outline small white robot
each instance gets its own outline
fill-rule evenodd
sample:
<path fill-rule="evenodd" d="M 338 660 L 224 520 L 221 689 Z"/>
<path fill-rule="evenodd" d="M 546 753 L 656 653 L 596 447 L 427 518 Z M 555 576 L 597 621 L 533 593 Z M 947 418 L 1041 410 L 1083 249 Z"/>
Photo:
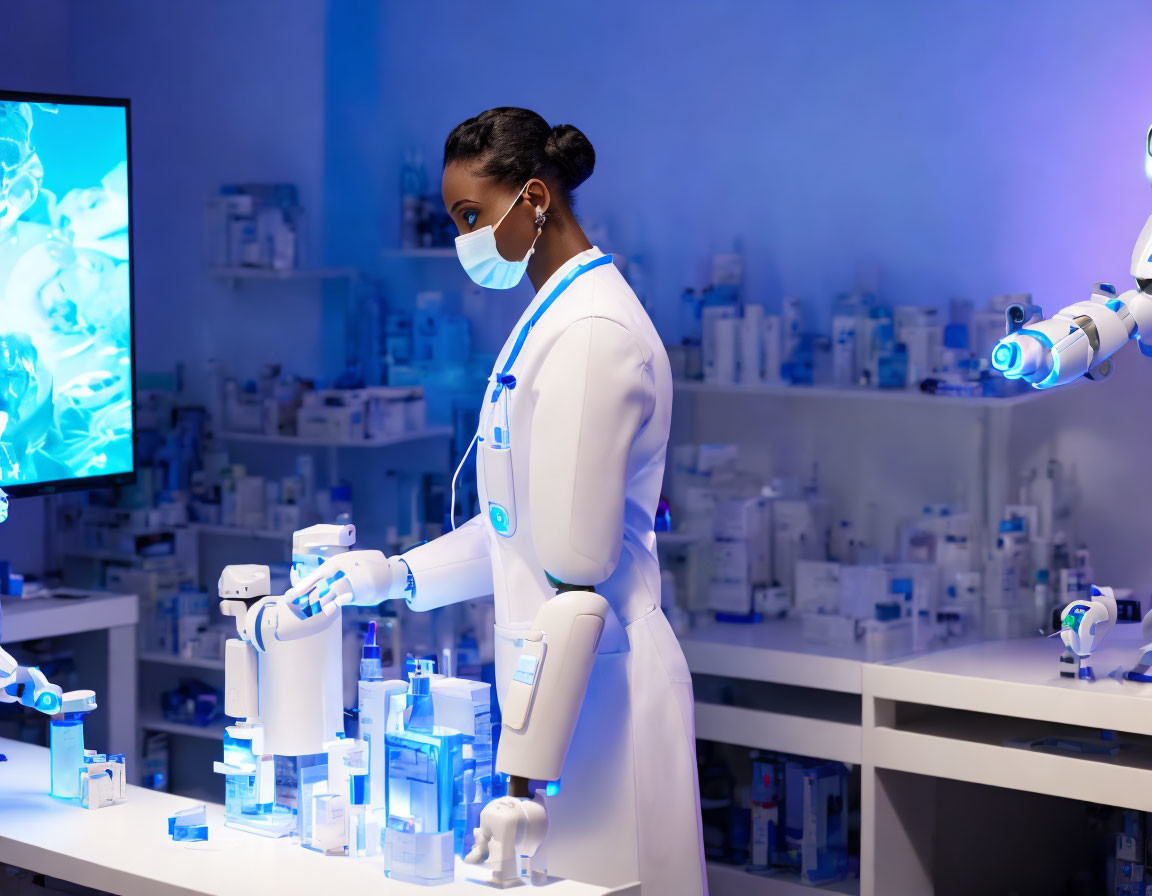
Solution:
<path fill-rule="evenodd" d="M 235 619 L 239 638 L 225 642 L 225 714 L 263 728 L 263 752 L 274 755 L 297 756 L 321 753 L 325 744 L 343 733 L 341 605 L 334 601 L 322 607 L 297 606 L 272 592 L 268 566 L 240 565 L 226 567 L 219 580 L 220 612 Z M 347 551 L 356 542 L 354 525 L 317 525 L 293 534 L 292 584 L 314 570 L 325 559 Z"/>
<path fill-rule="evenodd" d="M 1085 662 L 1102 643 L 1117 621 L 1117 602 L 1112 588 L 1092 586 L 1090 600 L 1077 599 L 1068 604 L 1061 613 L 1061 626 L 1057 633 L 1064 644 L 1066 649 L 1059 659 L 1061 677 L 1073 678 L 1092 681 L 1096 679 L 1092 667 Z"/>

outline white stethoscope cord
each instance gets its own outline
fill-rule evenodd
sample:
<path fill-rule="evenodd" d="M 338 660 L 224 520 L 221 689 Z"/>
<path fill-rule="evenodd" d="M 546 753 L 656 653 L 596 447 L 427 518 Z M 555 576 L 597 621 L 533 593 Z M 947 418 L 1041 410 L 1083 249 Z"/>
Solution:
<path fill-rule="evenodd" d="M 479 423 L 477 429 L 471 441 L 454 473 L 451 484 L 450 509 L 450 522 L 452 531 L 456 531 L 455 516 L 455 507 L 456 483 L 459 475 L 472 450 L 475 445 L 479 435 L 480 426 Z"/>

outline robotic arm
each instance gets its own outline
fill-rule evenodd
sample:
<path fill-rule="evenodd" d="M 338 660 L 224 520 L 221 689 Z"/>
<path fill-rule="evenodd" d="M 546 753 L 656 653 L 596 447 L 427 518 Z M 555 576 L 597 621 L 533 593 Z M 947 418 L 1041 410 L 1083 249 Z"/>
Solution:
<path fill-rule="evenodd" d="M 63 700 L 63 690 L 57 685 L 51 684 L 37 667 L 27 667 L 19 665 L 13 657 L 0 647 L 0 703 L 9 703 L 18 702 L 48 715 L 56 714 L 62 710 Z"/>
<path fill-rule="evenodd" d="M 338 605 L 375 606 L 388 599 L 405 599 L 413 610 L 424 611 L 493 594 L 489 536 L 480 517 L 476 517 L 457 529 L 401 555 L 389 558 L 379 551 L 350 551 L 333 556 L 294 585 L 284 598 L 301 615 L 313 615 L 318 611 L 333 612 Z"/>
<path fill-rule="evenodd" d="M 1023 379 L 1040 390 L 1064 385 L 1082 376 L 1095 380 L 1107 379 L 1114 370 L 1113 355 L 1131 338 L 1135 339 L 1143 355 L 1152 357 L 1152 342 L 1143 340 L 1144 335 L 1152 334 L 1152 220 L 1151 216 L 1146 222 L 1134 247 L 1130 269 L 1138 287 L 1120 294 L 1112 284 L 1097 283 L 1089 299 L 1063 308 L 1051 318 L 1044 320 L 1041 309 L 1035 306 L 1013 305 L 1007 312 L 1007 334 L 993 349 L 991 364 L 1009 379 Z M 1152 132 L 1150 128 L 1145 143 L 1145 170 L 1152 184 Z"/>
<path fill-rule="evenodd" d="M 607 601 L 594 590 L 615 571 L 622 550 L 628 465 L 633 442 L 654 409 L 653 386 L 648 360 L 631 334 L 612 320 L 590 317 L 573 323 L 557 340 L 533 385 L 535 404 L 529 463 L 529 502 L 535 552 L 557 594 L 542 605 L 524 642 L 502 707 L 503 725 L 495 768 L 509 776 L 509 797 L 486 806 L 468 863 L 484 862 L 493 882 L 508 882 L 508 854 L 533 855 L 546 831 L 547 811 L 539 798 L 531 799 L 529 780 L 557 781 L 561 776 L 604 630 L 609 623 L 619 625 Z M 515 812 L 508 799 L 521 798 L 521 808 Z"/>

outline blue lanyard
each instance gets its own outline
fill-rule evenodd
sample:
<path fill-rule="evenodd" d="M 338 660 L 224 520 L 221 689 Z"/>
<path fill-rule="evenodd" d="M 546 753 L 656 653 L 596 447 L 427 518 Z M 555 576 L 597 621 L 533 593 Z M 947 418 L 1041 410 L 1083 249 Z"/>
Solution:
<path fill-rule="evenodd" d="M 560 295 L 580 276 L 596 268 L 613 262 L 612 254 L 606 254 L 574 269 L 567 274 L 540 305 L 521 329 L 502 369 L 496 379 L 496 385 L 490 401 L 495 403 L 504 387 L 513 388 L 515 384 L 515 378 L 510 372 L 531 330 L 534 326 Z"/>

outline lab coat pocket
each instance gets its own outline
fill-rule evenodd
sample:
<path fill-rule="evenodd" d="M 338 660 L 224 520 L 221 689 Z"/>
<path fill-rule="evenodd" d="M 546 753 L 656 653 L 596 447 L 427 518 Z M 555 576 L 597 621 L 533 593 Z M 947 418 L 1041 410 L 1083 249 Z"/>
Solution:
<path fill-rule="evenodd" d="M 486 511 L 490 522 L 497 534 L 503 537 L 510 537 L 515 534 L 517 525 L 511 448 L 496 448 L 486 440 L 479 444 L 479 448 L 487 505 Z"/>

